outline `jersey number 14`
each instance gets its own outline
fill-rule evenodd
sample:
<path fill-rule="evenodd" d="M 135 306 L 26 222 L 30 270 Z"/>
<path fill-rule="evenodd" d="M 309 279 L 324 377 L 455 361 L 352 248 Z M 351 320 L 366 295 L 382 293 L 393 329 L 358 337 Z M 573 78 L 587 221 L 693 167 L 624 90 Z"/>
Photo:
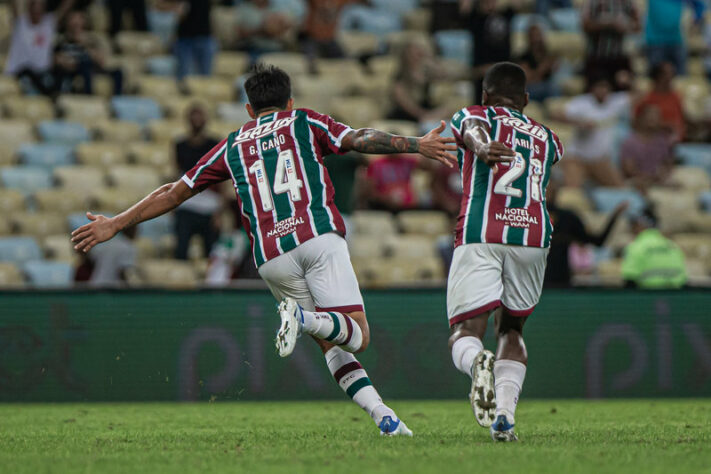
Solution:
<path fill-rule="evenodd" d="M 512 185 L 526 170 L 526 161 L 520 153 L 516 153 L 514 160 L 510 164 L 510 169 L 499 178 L 494 188 L 495 193 L 518 198 L 523 197 L 523 190 L 517 188 Z M 543 173 L 542 163 L 539 159 L 531 158 L 529 168 L 528 178 L 531 200 L 538 202 L 542 200 L 541 178 Z"/>
<path fill-rule="evenodd" d="M 288 192 L 292 203 L 301 200 L 301 189 L 304 183 L 298 178 L 296 170 L 294 156 L 292 150 L 284 150 L 279 153 L 276 165 L 275 180 L 273 187 L 274 194 L 280 194 Z M 262 207 L 265 212 L 272 211 L 274 207 L 272 195 L 263 159 L 259 159 L 252 164 L 249 169 L 250 174 L 254 174 L 256 179 L 258 190 L 262 204 Z"/>

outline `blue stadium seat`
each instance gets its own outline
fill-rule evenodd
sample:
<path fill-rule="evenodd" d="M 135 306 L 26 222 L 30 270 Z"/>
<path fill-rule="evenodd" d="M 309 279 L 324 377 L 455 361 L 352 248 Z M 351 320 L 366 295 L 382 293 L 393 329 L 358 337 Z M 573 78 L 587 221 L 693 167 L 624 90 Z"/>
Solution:
<path fill-rule="evenodd" d="M 162 111 L 158 103 L 154 100 L 148 97 L 130 96 L 116 96 L 111 99 L 112 107 L 116 114 L 119 120 L 135 122 L 145 126 L 149 121 L 163 118 Z"/>
<path fill-rule="evenodd" d="M 700 195 L 700 201 L 702 206 L 706 211 L 711 212 L 711 191 L 706 191 Z"/>
<path fill-rule="evenodd" d="M 167 235 L 172 235 L 175 231 L 175 227 L 174 216 L 171 214 L 165 214 L 158 217 L 141 223 L 138 227 L 138 235 L 141 237 L 146 237 L 155 241 Z"/>
<path fill-rule="evenodd" d="M 597 210 L 604 213 L 608 213 L 613 211 L 617 205 L 625 201 L 629 202 L 629 206 L 627 211 L 627 215 L 632 216 L 640 215 L 645 208 L 647 204 L 644 198 L 636 191 L 631 189 L 611 188 L 594 188 L 591 193 L 591 197 Z"/>
<path fill-rule="evenodd" d="M 435 42 L 443 58 L 455 59 L 466 64 L 470 64 L 472 54 L 473 40 L 469 31 L 465 30 L 446 30 L 436 32 L 434 35 Z"/>
<path fill-rule="evenodd" d="M 419 4 L 419 0 L 370 0 L 370 4 L 377 8 L 381 10 L 390 12 L 398 15 L 402 15 L 405 13 L 417 8 Z"/>
<path fill-rule="evenodd" d="M 286 13 L 294 20 L 296 24 L 302 24 L 307 14 L 307 8 L 303 0 L 270 0 L 270 6 L 275 9 Z"/>
<path fill-rule="evenodd" d="M 57 166 L 71 165 L 75 163 L 72 146 L 57 144 L 25 144 L 20 147 L 18 151 L 20 158 L 20 162 L 25 165 L 52 168 Z"/>
<path fill-rule="evenodd" d="M 681 161 L 684 165 L 691 166 L 701 167 L 707 170 L 711 175 L 711 144 L 693 143 L 683 143 L 676 146 L 674 150 L 675 154 Z"/>
<path fill-rule="evenodd" d="M 3 187 L 16 190 L 27 196 L 35 193 L 36 191 L 52 187 L 52 183 L 51 170 L 43 168 L 27 166 L 18 166 L 14 167 L 7 167 L 0 169 L 0 182 Z"/>
<path fill-rule="evenodd" d="M 147 18 L 149 31 L 157 35 L 165 46 L 169 46 L 175 34 L 178 23 L 176 14 L 173 12 L 149 9 L 147 13 Z"/>
<path fill-rule="evenodd" d="M 61 120 L 49 120 L 40 122 L 37 127 L 39 135 L 42 141 L 55 144 L 61 144 L 73 146 L 91 139 L 89 130 L 81 123 Z"/>
<path fill-rule="evenodd" d="M 341 15 L 340 27 L 344 30 L 356 30 L 381 35 L 385 35 L 402 29 L 401 19 L 397 16 L 386 10 L 382 10 L 359 5 L 352 5 L 344 9 Z"/>
<path fill-rule="evenodd" d="M 177 62 L 175 57 L 171 55 L 172 56 L 153 56 L 147 59 L 145 64 L 148 72 L 152 75 L 175 77 L 177 69 Z"/>
<path fill-rule="evenodd" d="M 24 264 L 23 269 L 28 279 L 31 286 L 42 288 L 64 288 L 72 285 L 74 271 L 71 264 L 64 262 L 59 262 L 40 260 L 32 260 Z"/>
<path fill-rule="evenodd" d="M 535 14 L 517 14 L 512 18 L 511 28 L 512 32 L 526 32 L 531 24 L 537 24 L 542 27 L 544 31 L 550 30 L 550 24 L 546 18 L 542 16 Z"/>
<path fill-rule="evenodd" d="M 5 262 L 11 262 L 17 264 L 32 260 L 40 259 L 42 255 L 40 247 L 33 237 L 2 237 L 0 240 L 0 261 Z"/>
<path fill-rule="evenodd" d="M 563 8 L 559 9 L 550 10 L 549 16 L 553 27 L 557 30 L 569 32 L 581 32 L 582 30 L 581 26 L 580 11 L 575 8 Z"/>

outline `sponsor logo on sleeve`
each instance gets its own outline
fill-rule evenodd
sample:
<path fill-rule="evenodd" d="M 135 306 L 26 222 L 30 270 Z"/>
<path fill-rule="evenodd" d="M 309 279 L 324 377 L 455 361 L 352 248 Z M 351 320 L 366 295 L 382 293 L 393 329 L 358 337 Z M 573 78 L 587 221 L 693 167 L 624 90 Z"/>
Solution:
<path fill-rule="evenodd" d="M 280 129 L 290 126 L 296 119 L 296 117 L 287 117 L 275 121 L 263 124 L 251 129 L 241 132 L 234 140 L 232 146 L 233 147 L 243 142 L 262 138 L 275 132 Z"/>
<path fill-rule="evenodd" d="M 493 119 L 500 122 L 504 125 L 509 126 L 520 132 L 528 135 L 543 141 L 548 140 L 548 133 L 542 126 L 535 124 L 526 122 L 516 117 L 499 115 Z"/>

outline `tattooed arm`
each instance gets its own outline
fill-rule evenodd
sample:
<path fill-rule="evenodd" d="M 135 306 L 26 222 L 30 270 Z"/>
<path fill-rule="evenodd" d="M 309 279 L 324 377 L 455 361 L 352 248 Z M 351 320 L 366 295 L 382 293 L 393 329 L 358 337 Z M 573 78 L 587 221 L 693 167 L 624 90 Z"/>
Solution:
<path fill-rule="evenodd" d="M 118 232 L 142 222 L 159 216 L 175 208 L 183 202 L 198 193 L 201 189 L 191 189 L 184 181 L 180 180 L 173 183 L 165 184 L 154 191 L 132 207 L 112 218 L 86 213 L 91 222 L 73 231 L 71 240 L 74 245 L 74 249 L 86 253 L 97 244 L 113 238 Z"/>
<path fill-rule="evenodd" d="M 488 125 L 482 121 L 470 119 L 464 122 L 462 126 L 462 139 L 467 148 L 473 151 L 477 158 L 481 160 L 494 169 L 497 163 L 502 162 L 511 162 L 515 155 L 514 151 L 505 144 L 500 142 L 491 141 L 490 136 L 490 129 Z"/>
<path fill-rule="evenodd" d="M 373 129 L 360 129 L 349 132 L 343 139 L 341 147 L 343 151 L 356 151 L 369 154 L 386 154 L 419 153 L 428 158 L 439 161 L 451 168 L 457 159 L 447 151 L 456 151 L 455 139 L 439 136 L 446 126 L 443 120 L 440 125 L 422 137 L 407 137 L 391 134 Z"/>

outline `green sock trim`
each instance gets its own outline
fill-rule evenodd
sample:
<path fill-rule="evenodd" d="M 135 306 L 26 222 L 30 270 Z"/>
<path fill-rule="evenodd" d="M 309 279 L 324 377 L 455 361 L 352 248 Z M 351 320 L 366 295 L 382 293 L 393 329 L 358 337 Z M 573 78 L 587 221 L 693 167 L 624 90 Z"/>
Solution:
<path fill-rule="evenodd" d="M 368 377 L 364 377 L 357 380 L 350 385 L 346 391 L 347 395 L 352 399 L 356 393 L 361 389 L 367 386 L 372 386 L 372 384 Z"/>
<path fill-rule="evenodd" d="M 333 330 L 328 337 L 325 338 L 326 341 L 331 341 L 335 339 L 338 335 L 340 332 L 340 324 L 337 315 L 331 312 L 328 312 L 332 319 L 334 324 L 334 328 Z"/>

